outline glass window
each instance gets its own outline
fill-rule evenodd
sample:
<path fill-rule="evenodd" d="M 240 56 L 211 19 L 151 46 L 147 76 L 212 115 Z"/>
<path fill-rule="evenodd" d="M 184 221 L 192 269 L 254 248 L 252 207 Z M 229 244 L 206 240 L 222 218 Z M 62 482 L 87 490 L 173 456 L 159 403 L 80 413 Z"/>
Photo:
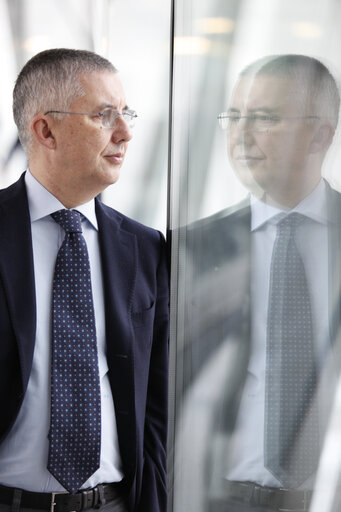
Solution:
<path fill-rule="evenodd" d="M 170 224 L 172 239 L 172 285 L 170 471 L 170 501 L 173 512 L 214 512 L 294 510 L 336 512 L 340 505 L 340 317 L 340 149 L 338 129 L 339 94 L 340 2 L 265 0 L 221 1 L 174 0 L 174 53 L 171 154 Z"/>

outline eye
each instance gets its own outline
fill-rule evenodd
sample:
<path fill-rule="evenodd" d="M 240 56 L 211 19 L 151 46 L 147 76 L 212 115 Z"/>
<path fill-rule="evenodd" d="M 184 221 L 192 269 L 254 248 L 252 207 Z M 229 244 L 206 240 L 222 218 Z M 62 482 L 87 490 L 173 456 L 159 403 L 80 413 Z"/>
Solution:
<path fill-rule="evenodd" d="M 102 115 L 102 120 L 103 126 L 108 127 L 112 127 L 114 124 L 117 116 L 117 112 L 113 109 L 111 108 L 107 108 L 105 109 L 104 109 L 101 115 Z"/>
<path fill-rule="evenodd" d="M 271 117 L 267 115 L 258 115 L 254 116 L 255 121 L 256 120 L 265 121 L 270 121 L 271 119 Z"/>
<path fill-rule="evenodd" d="M 127 109 L 122 112 L 122 116 L 126 122 L 127 122 L 130 127 L 133 127 L 135 123 L 135 118 L 136 120 L 137 115 L 135 111 L 130 109 Z"/>
<path fill-rule="evenodd" d="M 281 119 L 277 116 L 266 114 L 257 114 L 253 116 L 252 115 L 252 119 L 257 122 L 257 121 L 265 123 L 274 123 L 280 120 Z"/>
<path fill-rule="evenodd" d="M 231 114 L 227 116 L 228 121 L 231 123 L 235 123 L 239 121 L 241 117 L 240 114 Z"/>

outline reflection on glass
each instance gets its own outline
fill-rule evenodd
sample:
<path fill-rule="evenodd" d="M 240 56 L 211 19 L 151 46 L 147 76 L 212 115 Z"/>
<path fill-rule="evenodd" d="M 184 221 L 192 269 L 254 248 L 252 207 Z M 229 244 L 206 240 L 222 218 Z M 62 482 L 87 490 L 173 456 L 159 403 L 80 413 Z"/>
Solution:
<path fill-rule="evenodd" d="M 340 241 L 341 197 L 322 177 L 322 167 L 337 126 L 340 99 L 335 80 L 327 68 L 318 60 L 301 55 L 281 55 L 261 58 L 246 67 L 237 80 L 228 109 L 218 116 L 221 127 L 226 130 L 229 160 L 239 180 L 250 193 L 243 202 L 184 228 L 180 240 L 185 240 L 184 263 L 186 269 L 184 339 L 182 359 L 184 366 L 184 397 L 178 415 L 177 441 L 181 447 L 186 489 L 178 499 L 189 510 L 220 512 L 241 512 L 287 510 L 309 510 L 313 492 L 318 489 L 317 473 L 334 398 L 339 370 L 338 341 L 340 322 Z"/>

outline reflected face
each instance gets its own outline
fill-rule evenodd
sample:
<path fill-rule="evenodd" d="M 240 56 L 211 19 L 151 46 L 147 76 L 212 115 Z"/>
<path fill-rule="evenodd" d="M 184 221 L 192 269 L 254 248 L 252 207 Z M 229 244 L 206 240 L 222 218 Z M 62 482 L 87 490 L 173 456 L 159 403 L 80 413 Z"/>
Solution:
<path fill-rule="evenodd" d="M 101 118 L 77 115 L 65 115 L 55 126 L 57 148 L 56 153 L 58 164 L 59 174 L 56 178 L 59 182 L 61 188 L 78 191 L 82 189 L 90 191 L 95 195 L 118 180 L 120 169 L 123 163 L 127 149 L 128 143 L 132 136 L 131 130 L 125 120 L 120 115 L 113 128 L 102 127 Z M 126 106 L 126 100 L 118 74 L 106 71 L 87 74 L 81 81 L 85 94 L 70 105 L 69 111 L 77 112 L 98 113 L 106 107 L 112 107 L 119 112 L 123 111 Z"/>
<path fill-rule="evenodd" d="M 237 122 L 233 122 L 228 132 L 228 154 L 234 169 L 242 183 L 251 190 L 255 182 L 264 191 L 271 194 L 283 188 L 294 189 L 300 185 L 304 180 L 309 179 L 309 168 L 308 164 L 311 142 L 315 127 L 314 121 L 305 119 L 292 119 L 296 117 L 316 114 L 312 112 L 305 112 L 302 99 L 293 80 L 264 75 L 259 77 L 247 76 L 241 77 L 234 90 L 229 110 L 229 114 L 260 117 L 273 116 L 276 120 L 270 123 L 253 121 L 249 119 L 241 119 Z M 285 116 L 291 119 L 283 119 Z"/>

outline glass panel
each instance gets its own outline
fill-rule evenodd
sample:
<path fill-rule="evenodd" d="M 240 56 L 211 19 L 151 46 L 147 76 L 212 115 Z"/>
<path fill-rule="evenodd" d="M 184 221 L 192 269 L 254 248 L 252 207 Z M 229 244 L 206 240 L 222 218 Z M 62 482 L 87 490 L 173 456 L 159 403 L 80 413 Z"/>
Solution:
<path fill-rule="evenodd" d="M 174 0 L 174 44 L 170 216 L 172 242 L 170 484 L 170 508 L 175 512 L 241 512 L 285 510 L 338 511 L 340 506 L 341 445 L 340 322 L 340 250 L 341 188 L 339 168 L 340 150 L 338 129 L 339 97 L 338 91 L 341 7 L 339 1 L 235 0 Z"/>

